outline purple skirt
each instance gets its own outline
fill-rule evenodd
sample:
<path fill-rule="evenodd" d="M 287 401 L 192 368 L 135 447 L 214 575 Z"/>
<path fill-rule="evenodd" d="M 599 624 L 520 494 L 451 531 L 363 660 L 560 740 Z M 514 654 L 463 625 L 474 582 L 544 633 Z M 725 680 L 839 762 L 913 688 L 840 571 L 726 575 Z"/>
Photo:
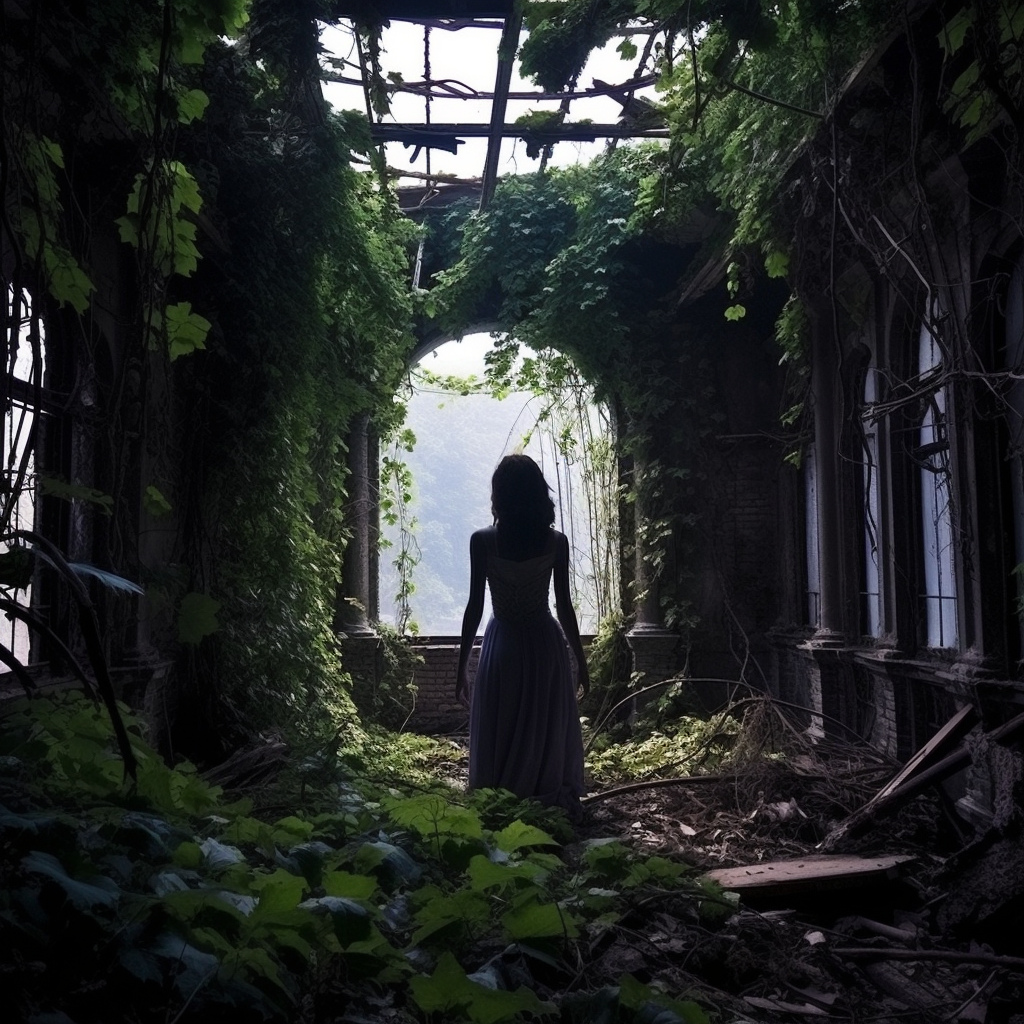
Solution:
<path fill-rule="evenodd" d="M 583 748 L 572 666 L 566 639 L 556 619 L 549 612 L 521 623 L 491 618 L 485 630 L 473 691 L 470 715 L 469 788 L 504 788 L 523 798 L 534 798 L 546 805 L 564 807 L 574 819 L 581 815 L 579 799 L 583 794 Z"/>

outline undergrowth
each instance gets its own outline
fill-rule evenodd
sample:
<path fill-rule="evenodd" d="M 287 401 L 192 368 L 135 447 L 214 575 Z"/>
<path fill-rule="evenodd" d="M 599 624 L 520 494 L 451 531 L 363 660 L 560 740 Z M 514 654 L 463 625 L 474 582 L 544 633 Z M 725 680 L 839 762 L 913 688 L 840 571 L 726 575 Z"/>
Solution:
<path fill-rule="evenodd" d="M 728 714 L 719 714 L 710 718 L 685 715 L 670 717 L 656 714 L 645 718 L 641 717 L 633 727 L 631 736 L 618 736 L 614 730 L 596 735 L 590 742 L 586 762 L 588 775 L 595 786 L 605 786 L 625 781 L 640 780 L 660 776 L 708 774 L 719 770 L 731 759 L 740 723 Z"/>
<path fill-rule="evenodd" d="M 71 693 L 10 703 L 0 723 L 0 984 L 18 1021 L 106 1022 L 235 1020 L 294 1021 L 502 1022 L 527 1019 L 701 1024 L 713 1012 L 682 993 L 662 991 L 655 978 L 590 974 L 587 957 L 637 907 L 655 899 L 673 912 L 712 924 L 730 912 L 728 900 L 686 865 L 659 857 L 641 858 L 612 837 L 575 844 L 564 816 L 501 792 L 480 791 L 467 798 L 431 775 L 431 762 L 446 756 L 439 743 L 367 733 L 365 750 L 342 749 L 296 759 L 274 789 L 260 789 L 258 799 L 231 799 L 185 763 L 169 768 L 145 742 L 140 724 L 124 709 L 139 766 L 137 781 L 126 783 L 109 721 L 87 697 Z M 289 785 L 292 804 L 280 813 Z"/>

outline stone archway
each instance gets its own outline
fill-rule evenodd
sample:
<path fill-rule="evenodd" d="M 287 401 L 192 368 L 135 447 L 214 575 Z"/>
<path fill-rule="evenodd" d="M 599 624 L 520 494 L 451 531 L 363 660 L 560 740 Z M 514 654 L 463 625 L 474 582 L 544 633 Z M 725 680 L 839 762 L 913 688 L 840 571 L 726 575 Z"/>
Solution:
<path fill-rule="evenodd" d="M 354 533 L 346 551 L 336 625 L 343 638 L 345 666 L 357 680 L 357 689 L 375 684 L 379 674 L 380 570 L 379 549 L 380 529 L 379 478 L 381 455 L 379 441 L 371 421 L 365 416 L 354 424 L 349 444 L 348 463 L 351 479 L 348 522 Z M 662 627 L 657 580 L 650 575 L 638 539 L 644 537 L 643 506 L 630 508 L 624 527 L 627 532 L 617 543 L 618 575 L 625 580 L 618 593 L 619 606 L 634 623 L 627 639 L 632 652 L 634 671 L 653 683 L 668 678 L 674 674 L 679 635 Z M 445 634 L 411 641 L 425 660 L 415 675 L 419 691 L 413 727 L 446 730 L 455 729 L 465 710 L 453 701 L 458 644 L 447 630 Z M 436 333 L 423 339 L 410 355 L 410 366 L 455 339 Z M 617 471 L 618 485 L 637 471 L 636 467 L 619 453 Z M 498 332 L 501 325 L 490 322 L 471 325 L 463 335 Z"/>

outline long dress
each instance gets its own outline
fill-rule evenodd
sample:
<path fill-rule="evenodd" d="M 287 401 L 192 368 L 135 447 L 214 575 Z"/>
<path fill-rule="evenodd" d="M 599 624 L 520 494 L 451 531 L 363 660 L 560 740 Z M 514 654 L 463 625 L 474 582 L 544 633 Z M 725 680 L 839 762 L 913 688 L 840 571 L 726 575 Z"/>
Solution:
<path fill-rule="evenodd" d="M 549 609 L 549 590 L 557 548 L 554 533 L 545 554 L 519 562 L 502 558 L 493 550 L 488 552 L 486 573 L 494 613 L 485 630 L 471 701 L 469 788 L 505 788 L 522 797 L 532 797 L 543 804 L 564 807 L 575 820 L 581 815 L 580 798 L 584 792 L 583 749 L 572 666 L 565 634 Z"/>

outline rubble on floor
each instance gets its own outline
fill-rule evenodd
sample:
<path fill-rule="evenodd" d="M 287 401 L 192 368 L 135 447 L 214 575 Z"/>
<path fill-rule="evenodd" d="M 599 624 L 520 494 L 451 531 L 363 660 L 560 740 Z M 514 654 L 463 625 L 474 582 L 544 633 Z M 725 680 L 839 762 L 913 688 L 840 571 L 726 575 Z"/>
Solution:
<path fill-rule="evenodd" d="M 749 750 L 716 775 L 616 787 L 590 794 L 580 842 L 614 835 L 649 853 L 676 856 L 738 893 L 738 911 L 717 928 L 708 927 L 668 899 L 656 909 L 640 908 L 603 950 L 595 950 L 594 971 L 629 970 L 648 981 L 659 980 L 671 991 L 702 996 L 740 1021 L 768 1024 L 813 1020 L 1024 1024 L 1024 935 L 1020 928 L 1024 896 L 1024 854 L 1019 811 L 1001 831 L 976 836 L 935 788 L 926 788 L 866 828 L 842 828 L 877 795 L 942 759 L 960 738 L 957 727 L 908 774 L 864 744 L 808 736 L 786 726 L 786 716 L 766 702 L 752 728 L 758 739 L 740 736 Z M 779 721 L 766 730 L 765 717 L 781 716 Z"/>

